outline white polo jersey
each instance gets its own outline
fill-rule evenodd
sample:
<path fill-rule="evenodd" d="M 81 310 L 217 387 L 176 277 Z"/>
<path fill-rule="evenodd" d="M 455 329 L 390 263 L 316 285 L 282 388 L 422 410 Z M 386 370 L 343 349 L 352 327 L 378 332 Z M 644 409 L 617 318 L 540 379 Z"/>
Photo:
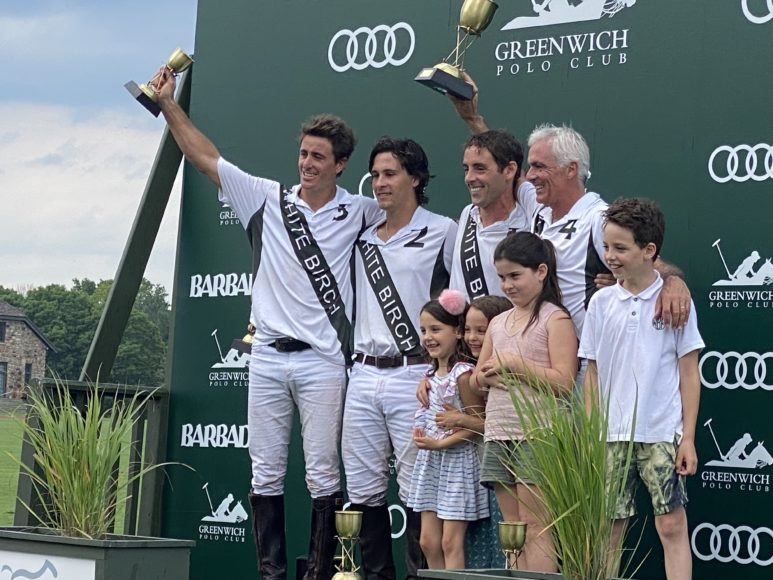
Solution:
<path fill-rule="evenodd" d="M 553 223 L 551 208 L 541 204 L 537 205 L 531 231 L 552 242 L 556 250 L 558 283 L 562 294 L 562 303 L 569 311 L 577 331 L 577 336 L 581 335 L 586 309 L 591 297 L 597 289 L 593 281 L 598 273 L 610 272 L 604 260 L 603 237 L 604 212 L 608 206 L 596 193 L 586 192 L 574 205 L 567 214 Z"/>
<path fill-rule="evenodd" d="M 687 323 L 683 329 L 675 330 L 653 323 L 655 304 L 663 285 L 662 278 L 658 275 L 656 281 L 638 295 L 633 295 L 620 284 L 599 290 L 590 300 L 579 349 L 579 356 L 596 361 L 603 404 L 609 403 L 609 420 L 608 441 L 631 441 L 631 425 L 636 411 L 634 441 L 644 443 L 673 442 L 676 435 L 681 435 L 683 427 L 678 361 L 682 357 L 705 346 L 699 333 L 693 304 Z"/>
<path fill-rule="evenodd" d="M 536 210 L 536 193 L 533 185 L 525 180 L 517 189 L 517 203 L 506 220 L 496 222 L 485 227 L 480 223 L 479 208 L 471 204 L 464 208 L 459 219 L 459 225 L 455 242 L 451 275 L 450 288 L 461 291 L 469 301 L 480 296 L 493 295 L 503 296 L 493 259 L 494 251 L 498 243 L 510 233 L 517 231 L 529 231 L 531 218 Z"/>
<path fill-rule="evenodd" d="M 351 333 L 353 293 L 351 282 L 351 259 L 354 243 L 365 228 L 379 219 L 382 213 L 374 199 L 351 194 L 337 186 L 334 198 L 315 212 L 298 196 L 299 184 L 282 193 L 279 182 L 250 175 L 220 157 L 217 164 L 221 187 L 218 198 L 235 211 L 246 231 L 253 248 L 253 274 L 251 318 L 257 329 L 252 340 L 258 344 L 268 344 L 279 338 L 287 337 L 306 342 L 324 358 L 343 364 L 342 346 L 348 350 Z M 322 253 L 308 253 L 313 246 L 312 238 Z"/>
<path fill-rule="evenodd" d="M 376 235 L 376 225 L 369 228 L 362 234 L 355 250 L 356 306 L 354 352 L 374 356 L 392 356 L 409 353 L 417 354 L 421 351 L 419 328 L 420 309 L 431 299 L 437 297 L 448 285 L 457 224 L 449 218 L 430 212 L 422 207 L 418 207 L 409 223 L 385 242 Z"/>

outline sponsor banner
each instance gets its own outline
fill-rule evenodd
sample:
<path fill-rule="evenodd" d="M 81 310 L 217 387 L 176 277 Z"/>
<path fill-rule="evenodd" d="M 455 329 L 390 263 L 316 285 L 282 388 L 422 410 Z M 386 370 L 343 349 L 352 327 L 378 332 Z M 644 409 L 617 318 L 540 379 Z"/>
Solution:
<path fill-rule="evenodd" d="M 634 6 L 636 0 L 582 0 L 575 2 L 549 0 L 535 1 L 531 5 L 511 3 L 506 7 L 513 12 L 520 10 L 525 13 L 511 19 L 502 27 L 502 31 L 528 31 L 515 33 L 516 38 L 500 41 L 494 48 L 494 63 L 496 77 L 521 75 L 554 73 L 563 75 L 598 67 L 621 66 L 627 63 L 631 37 L 630 29 L 618 27 L 613 19 L 619 12 Z M 542 28 L 560 24 L 571 24 L 598 21 L 596 30 L 585 32 L 576 32 L 560 35 L 550 35 L 550 27 L 542 34 L 531 32 L 532 28 Z"/>
<path fill-rule="evenodd" d="M 708 351 L 701 356 L 699 367 L 702 385 L 711 389 L 722 388 L 732 390 L 740 388 L 744 390 L 762 389 L 768 391 L 773 390 L 773 375 L 770 371 L 773 367 L 773 352 L 762 353 L 752 352 L 743 353 L 732 351 L 726 352 Z"/>
<path fill-rule="evenodd" d="M 741 6 L 743 14 L 748 21 L 755 24 L 765 24 L 773 20 L 773 0 L 741 0 Z"/>
<path fill-rule="evenodd" d="M 759 143 L 754 145 L 741 144 L 734 146 L 722 145 L 714 149 L 708 160 L 708 170 L 711 177 L 715 182 L 724 184 L 730 182 L 742 183 L 750 180 L 760 182 L 773 179 L 773 146 L 765 143 Z"/>
<path fill-rule="evenodd" d="M 764 444 L 764 439 L 755 439 L 750 432 L 740 434 L 734 429 L 730 438 L 726 436 L 727 428 L 715 431 L 712 417 L 702 424 L 707 429 L 716 448 L 714 458 L 707 461 L 699 471 L 698 475 L 703 489 L 721 491 L 740 491 L 746 493 L 768 493 L 770 489 L 770 475 L 773 458 Z"/>
<path fill-rule="evenodd" d="M 220 273 L 216 274 L 193 274 L 190 279 L 189 298 L 200 298 L 205 297 L 209 298 L 220 297 L 250 296 L 253 277 L 251 273 Z"/>
<path fill-rule="evenodd" d="M 745 565 L 768 566 L 773 563 L 773 530 L 766 527 L 754 527 L 747 525 L 716 524 L 707 522 L 703 522 L 694 528 L 691 538 L 691 546 L 693 554 L 701 560 Z"/>
<path fill-rule="evenodd" d="M 248 528 L 246 523 L 249 519 L 249 510 L 245 508 L 245 503 L 249 506 L 247 498 L 237 499 L 232 492 L 215 494 L 215 499 L 220 498 L 215 505 L 212 500 L 213 496 L 210 490 L 209 481 L 202 486 L 203 493 L 206 497 L 208 512 L 205 507 L 198 528 L 198 540 L 207 542 L 244 543 Z"/>
<path fill-rule="evenodd" d="M 379 69 L 389 65 L 397 67 L 406 64 L 412 56 L 415 46 L 415 34 L 411 25 L 405 22 L 399 22 L 393 25 L 362 26 L 353 30 L 347 29 L 340 30 L 331 38 L 328 48 L 328 62 L 331 68 L 339 74 L 350 70 L 359 71 L 369 68 Z"/>
<path fill-rule="evenodd" d="M 189 423 L 181 425 L 181 437 L 180 446 L 186 448 L 238 448 L 247 449 L 249 444 L 248 429 L 247 425 L 225 424 L 193 424 Z"/>
<path fill-rule="evenodd" d="M 17 579 L 30 579 L 43 580 L 64 579 L 93 580 L 96 576 L 96 566 L 94 560 L 39 554 L 24 553 L 11 551 L 0 550 L 0 561 L 2 565 L 0 572 L 0 578 Z"/>

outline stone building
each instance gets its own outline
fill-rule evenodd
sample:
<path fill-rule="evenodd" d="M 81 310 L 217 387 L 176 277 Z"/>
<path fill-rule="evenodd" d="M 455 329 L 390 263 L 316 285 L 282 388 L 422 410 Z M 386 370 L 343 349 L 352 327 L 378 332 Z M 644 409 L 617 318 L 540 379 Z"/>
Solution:
<path fill-rule="evenodd" d="M 43 378 L 45 371 L 47 351 L 57 352 L 53 346 L 22 310 L 0 300 L 0 396 L 8 396 L 14 393 L 19 393 L 24 386 L 28 384 L 30 380 Z"/>

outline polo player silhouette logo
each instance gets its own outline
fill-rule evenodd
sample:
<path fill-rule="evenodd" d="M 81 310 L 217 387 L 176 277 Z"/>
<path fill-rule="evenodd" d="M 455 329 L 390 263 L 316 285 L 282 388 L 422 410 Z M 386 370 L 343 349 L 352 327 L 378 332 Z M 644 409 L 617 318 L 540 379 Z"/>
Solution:
<path fill-rule="evenodd" d="M 208 481 L 202 488 L 206 493 L 209 504 L 211 515 L 207 515 L 201 518 L 201 521 L 224 523 L 239 523 L 248 519 L 248 515 L 242 504 L 241 500 L 237 501 L 235 506 L 231 507 L 234 501 L 233 494 L 229 493 L 214 510 L 208 490 Z"/>
<path fill-rule="evenodd" d="M 511 30 L 541 26 L 578 22 L 598 20 L 604 17 L 612 17 L 625 8 L 633 6 L 637 0 L 531 0 L 532 8 L 536 16 L 524 16 L 516 17 L 505 25 L 501 30 Z"/>
<path fill-rule="evenodd" d="M 245 369 L 248 367 L 250 355 L 245 353 L 242 353 L 233 348 L 232 348 L 224 355 L 217 336 L 218 331 L 216 328 L 211 334 L 214 338 L 218 350 L 220 361 L 215 363 L 210 367 L 214 369 L 221 368 Z"/>
<path fill-rule="evenodd" d="M 752 251 L 750 255 L 743 260 L 732 274 L 728 267 L 719 245 L 721 240 L 717 239 L 712 246 L 716 248 L 718 252 L 728 277 L 715 282 L 712 286 L 759 286 L 768 285 L 773 282 L 773 265 L 770 258 L 766 259 L 760 266 L 755 269 L 761 257 L 758 251 Z"/>
<path fill-rule="evenodd" d="M 710 461 L 705 464 L 708 466 L 714 466 L 731 467 L 747 469 L 761 469 L 767 466 L 773 465 L 773 457 L 764 446 L 762 441 L 758 441 L 756 446 L 751 451 L 747 451 L 748 446 L 752 443 L 752 436 L 748 433 L 744 433 L 730 448 L 726 453 L 723 453 L 718 443 L 711 426 L 713 419 L 709 418 L 704 424 L 709 430 L 718 452 L 720 456 L 720 459 Z"/>

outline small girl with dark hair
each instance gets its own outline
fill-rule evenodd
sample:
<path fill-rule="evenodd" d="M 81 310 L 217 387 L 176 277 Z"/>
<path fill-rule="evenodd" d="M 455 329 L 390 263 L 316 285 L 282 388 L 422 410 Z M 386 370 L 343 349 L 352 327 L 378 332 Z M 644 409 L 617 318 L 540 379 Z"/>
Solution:
<path fill-rule="evenodd" d="M 528 453 L 528 444 L 514 406 L 513 399 L 530 397 L 535 380 L 550 387 L 556 396 L 569 395 L 577 369 L 577 338 L 571 318 L 563 306 L 557 281 L 555 252 L 551 243 L 527 232 L 517 232 L 507 236 L 495 249 L 494 259 L 502 290 L 513 305 L 512 309 L 495 317 L 488 327 L 476 368 L 470 380 L 472 388 L 488 392 L 484 434 L 484 453 L 481 470 L 481 483 L 493 488 L 505 521 L 527 521 L 527 535 L 523 553 L 519 560 L 521 570 L 555 571 L 551 534 L 542 530 L 543 512 L 538 489 L 518 473 L 518 457 Z M 503 379 L 503 373 L 519 384 L 510 391 Z"/>
<path fill-rule="evenodd" d="M 487 491 L 478 484 L 480 464 L 474 442 L 475 433 L 465 429 L 443 429 L 435 420 L 437 413 L 445 411 L 448 405 L 458 408 L 483 409 L 483 399 L 469 388 L 469 378 L 474 366 L 469 363 L 469 352 L 462 338 L 467 307 L 463 294 L 454 290 L 444 290 L 438 299 L 426 303 L 420 312 L 420 329 L 423 347 L 434 365 L 428 376 L 429 390 L 429 406 L 419 408 L 416 414 L 414 441 L 419 449 L 414 468 L 407 505 L 421 514 L 421 546 L 430 569 L 460 569 L 465 567 L 464 542 L 467 523 L 489 516 Z"/>

